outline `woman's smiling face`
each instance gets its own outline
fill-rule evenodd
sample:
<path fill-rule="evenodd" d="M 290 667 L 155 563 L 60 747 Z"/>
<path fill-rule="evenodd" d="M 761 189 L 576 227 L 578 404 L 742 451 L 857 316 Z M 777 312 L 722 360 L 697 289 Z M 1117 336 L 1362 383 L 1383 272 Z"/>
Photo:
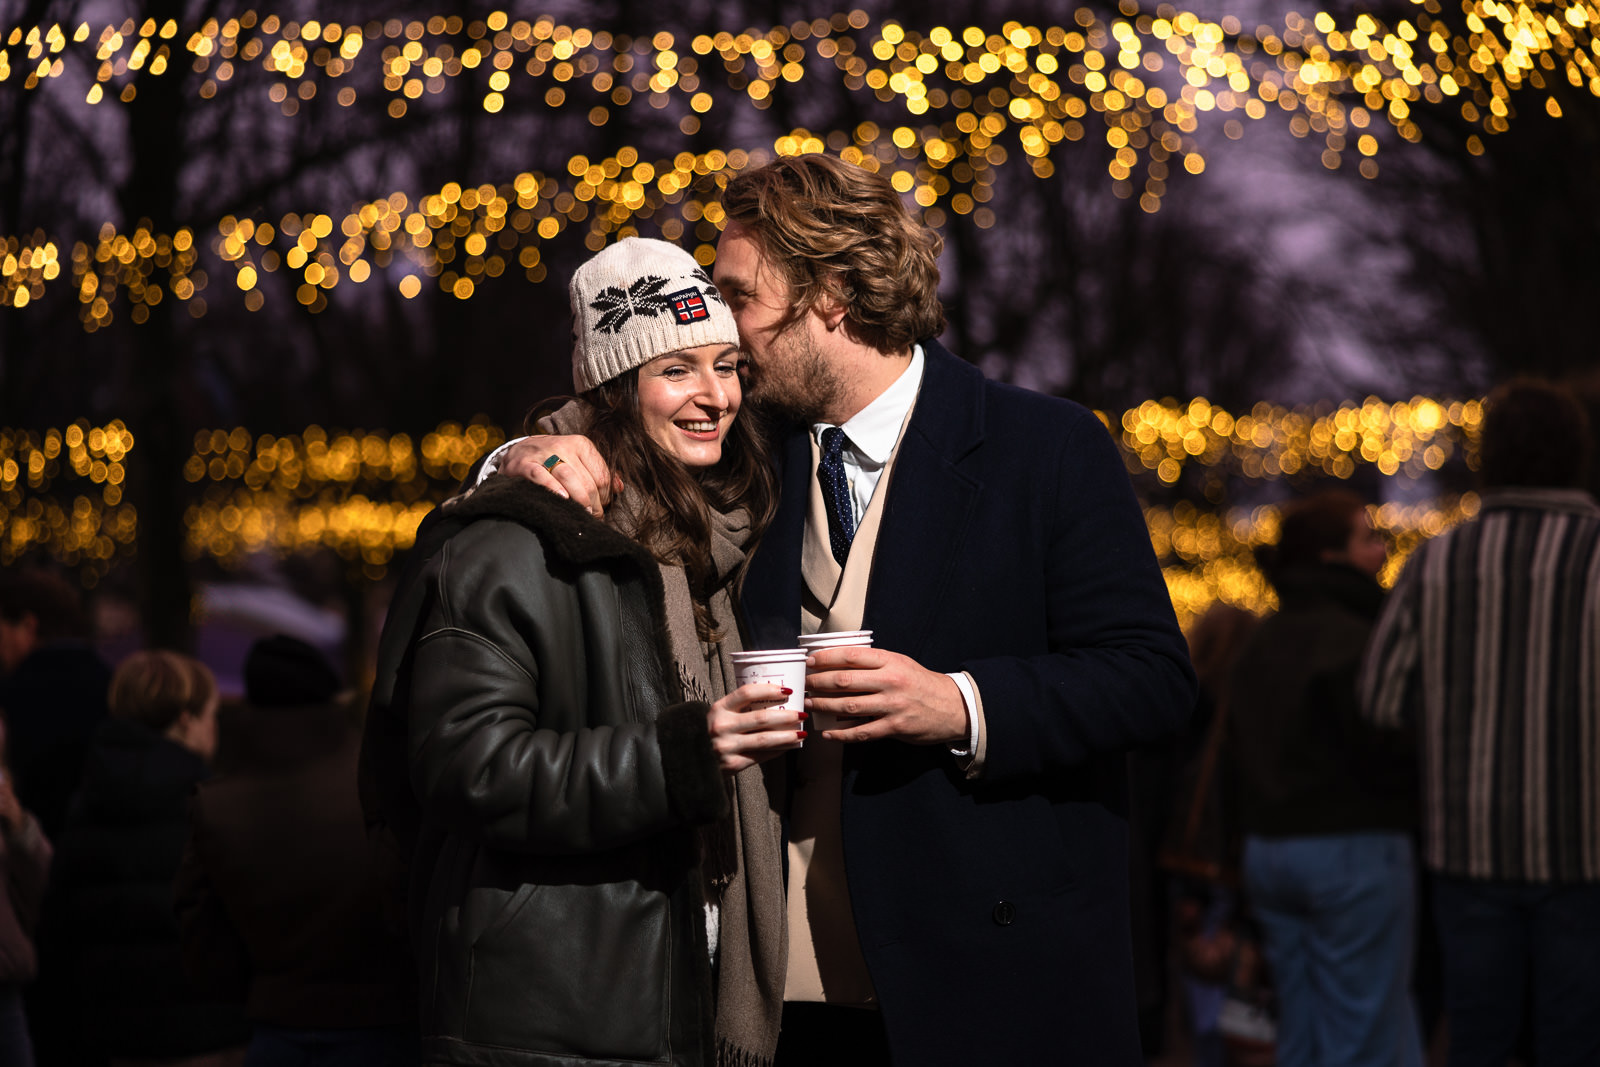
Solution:
<path fill-rule="evenodd" d="M 713 466 L 721 460 L 723 442 L 741 403 L 741 388 L 738 373 L 739 348 L 731 345 L 712 344 L 660 356 L 639 368 L 638 393 L 642 424 L 651 437 L 688 467 L 700 468 Z"/>

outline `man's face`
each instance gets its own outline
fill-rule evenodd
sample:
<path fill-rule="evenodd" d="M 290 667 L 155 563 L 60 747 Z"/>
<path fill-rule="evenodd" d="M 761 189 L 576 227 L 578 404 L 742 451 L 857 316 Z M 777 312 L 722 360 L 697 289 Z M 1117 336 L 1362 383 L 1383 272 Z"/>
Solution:
<path fill-rule="evenodd" d="M 37 642 L 37 622 L 33 614 L 24 614 L 20 620 L 13 622 L 0 618 L 0 675 L 11 674 L 33 650 Z"/>
<path fill-rule="evenodd" d="M 824 329 L 820 316 L 810 310 L 785 328 L 782 324 L 789 307 L 789 288 L 748 231 L 731 220 L 718 243 L 713 280 L 734 315 L 749 364 L 746 396 L 800 423 L 820 422 L 842 391 L 836 373 L 826 360 L 820 345 Z"/>
<path fill-rule="evenodd" d="M 1381 573 L 1388 557 L 1388 545 L 1382 534 L 1376 531 L 1367 512 L 1363 509 L 1355 514 L 1352 520 L 1352 529 L 1344 554 L 1344 561 L 1356 569 L 1374 578 Z"/>

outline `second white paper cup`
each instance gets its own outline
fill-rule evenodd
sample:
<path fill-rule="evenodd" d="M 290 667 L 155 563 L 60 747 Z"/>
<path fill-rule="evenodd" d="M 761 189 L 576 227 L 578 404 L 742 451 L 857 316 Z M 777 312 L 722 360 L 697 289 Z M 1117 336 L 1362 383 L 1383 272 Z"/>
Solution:
<path fill-rule="evenodd" d="M 731 654 L 737 682 L 741 686 L 749 684 L 764 683 L 785 687 L 791 690 L 790 696 L 781 701 L 769 704 L 751 705 L 754 710 L 783 709 L 797 711 L 803 711 L 806 650 L 801 648 L 737 652 Z"/>
<path fill-rule="evenodd" d="M 800 636 L 797 641 L 807 653 L 813 652 L 828 648 L 845 647 L 870 647 L 872 643 L 872 630 L 867 630 L 824 632 Z M 840 728 L 840 722 L 836 715 L 824 712 L 814 712 L 812 719 L 814 730 L 818 732 Z"/>
<path fill-rule="evenodd" d="M 809 652 L 823 648 L 850 646 L 872 646 L 872 631 L 868 630 L 825 632 L 799 636 L 796 643 Z"/>

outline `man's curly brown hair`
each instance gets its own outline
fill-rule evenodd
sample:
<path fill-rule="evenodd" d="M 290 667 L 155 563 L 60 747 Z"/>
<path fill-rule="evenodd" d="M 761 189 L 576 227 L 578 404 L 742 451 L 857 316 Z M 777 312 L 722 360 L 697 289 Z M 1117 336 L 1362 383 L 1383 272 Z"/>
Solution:
<path fill-rule="evenodd" d="M 918 340 L 939 336 L 946 323 L 938 297 L 940 236 L 912 217 L 887 178 L 829 155 L 783 157 L 731 180 L 721 202 L 727 217 L 749 232 L 790 289 L 790 308 L 781 326 L 788 327 L 826 296 L 836 298 L 846 309 L 846 324 L 852 338 L 885 352 L 899 352 Z"/>

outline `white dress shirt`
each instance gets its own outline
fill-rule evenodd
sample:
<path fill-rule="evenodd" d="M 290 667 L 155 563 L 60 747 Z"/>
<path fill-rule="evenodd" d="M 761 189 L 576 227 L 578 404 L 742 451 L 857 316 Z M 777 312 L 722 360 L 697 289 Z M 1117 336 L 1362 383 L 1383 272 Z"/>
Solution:
<path fill-rule="evenodd" d="M 905 417 L 916 399 L 924 368 L 924 358 L 920 346 L 915 346 L 910 364 L 897 380 L 858 413 L 838 427 L 845 432 L 848 442 L 841 455 L 852 502 L 852 529 L 858 529 L 884 470 L 892 455 Z M 810 429 L 820 446 L 822 433 L 834 424 L 816 423 Z"/>
<path fill-rule="evenodd" d="M 848 437 L 841 456 L 852 504 L 852 529 L 858 529 L 894 450 L 907 413 L 915 402 L 926 362 L 920 345 L 914 345 L 911 362 L 898 378 L 876 398 L 839 427 Z M 968 721 L 968 745 L 964 748 L 951 747 L 956 757 L 969 758 L 978 751 L 980 716 L 976 713 L 977 699 L 973 681 L 965 672 L 948 673 L 961 693 Z M 817 423 L 810 430 L 821 448 L 821 434 L 835 424 Z"/>

